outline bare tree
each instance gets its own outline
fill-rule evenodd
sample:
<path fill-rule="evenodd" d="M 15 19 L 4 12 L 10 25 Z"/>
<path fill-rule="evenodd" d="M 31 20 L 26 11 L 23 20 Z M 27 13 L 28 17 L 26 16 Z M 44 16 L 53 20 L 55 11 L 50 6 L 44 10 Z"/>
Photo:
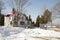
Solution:
<path fill-rule="evenodd" d="M 15 5 L 14 0 L 8 0 L 6 1 L 11 8 L 15 8 Z"/>
<path fill-rule="evenodd" d="M 15 2 L 16 6 L 19 11 L 23 11 L 24 6 L 27 4 L 28 0 L 15 0 Z"/>
<path fill-rule="evenodd" d="M 56 18 L 60 18 L 60 2 L 58 2 L 53 6 L 52 11 L 52 19 L 55 20 Z"/>
<path fill-rule="evenodd" d="M 8 3 L 11 8 L 14 8 L 16 11 L 18 8 L 18 11 L 25 11 L 26 7 L 30 6 L 32 4 L 28 1 L 30 0 L 9 0 L 6 2 Z M 11 1 L 9 3 L 7 2 L 9 1 Z"/>
<path fill-rule="evenodd" d="M 0 2 L 0 14 L 1 12 L 1 11 L 3 8 L 4 3 L 1 1 Z"/>
<path fill-rule="evenodd" d="M 60 15 L 60 2 L 59 2 L 55 4 L 52 9 L 52 12 L 57 15 Z"/>

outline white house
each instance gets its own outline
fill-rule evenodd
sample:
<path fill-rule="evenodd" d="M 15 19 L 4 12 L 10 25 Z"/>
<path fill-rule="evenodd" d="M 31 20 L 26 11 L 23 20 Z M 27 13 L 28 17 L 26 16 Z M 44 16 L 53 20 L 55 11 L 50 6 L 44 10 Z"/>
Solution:
<path fill-rule="evenodd" d="M 5 26 L 9 26 L 18 27 L 26 27 L 31 26 L 31 21 L 29 21 L 26 15 L 18 11 L 14 11 L 16 12 L 12 12 L 12 14 L 9 14 L 5 16 L 5 24 L 4 22 Z"/>
<path fill-rule="evenodd" d="M 10 14 L 8 14 L 4 16 L 4 25 L 8 27 L 12 26 L 11 23 L 12 19 L 12 15 Z"/>

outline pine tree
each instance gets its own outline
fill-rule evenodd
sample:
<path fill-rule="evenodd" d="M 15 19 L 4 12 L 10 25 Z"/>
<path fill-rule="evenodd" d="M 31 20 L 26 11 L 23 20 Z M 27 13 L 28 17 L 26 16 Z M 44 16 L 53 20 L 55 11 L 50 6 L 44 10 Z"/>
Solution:
<path fill-rule="evenodd" d="M 29 21 L 31 21 L 32 23 L 31 15 L 29 15 Z"/>
<path fill-rule="evenodd" d="M 40 25 L 40 17 L 38 16 L 36 20 L 36 26 L 39 27 Z"/>
<path fill-rule="evenodd" d="M 0 26 L 3 26 L 4 24 L 4 16 L 5 15 L 1 14 L 2 9 L 4 9 L 3 6 L 4 8 L 4 4 L 1 0 L 0 3 Z"/>
<path fill-rule="evenodd" d="M 4 24 L 4 16 L 3 13 L 2 15 L 0 11 L 0 26 L 3 26 Z"/>
<path fill-rule="evenodd" d="M 44 14 L 45 18 L 49 23 L 51 20 L 52 13 L 47 9 L 48 10 L 45 10 Z"/>
<path fill-rule="evenodd" d="M 52 13 L 47 9 L 46 11 L 45 9 L 44 16 L 44 24 L 46 24 L 49 22 L 51 22 L 51 17 Z M 46 29 L 47 29 L 47 25 L 46 25 Z"/>

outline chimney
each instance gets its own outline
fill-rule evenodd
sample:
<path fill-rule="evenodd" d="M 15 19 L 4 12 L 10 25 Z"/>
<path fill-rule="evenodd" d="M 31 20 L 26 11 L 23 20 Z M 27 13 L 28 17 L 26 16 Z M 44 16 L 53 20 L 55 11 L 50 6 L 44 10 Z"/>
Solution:
<path fill-rule="evenodd" d="M 12 11 L 15 11 L 15 8 L 13 8 Z"/>
<path fill-rule="evenodd" d="M 12 9 L 13 14 L 15 14 L 15 8 Z"/>

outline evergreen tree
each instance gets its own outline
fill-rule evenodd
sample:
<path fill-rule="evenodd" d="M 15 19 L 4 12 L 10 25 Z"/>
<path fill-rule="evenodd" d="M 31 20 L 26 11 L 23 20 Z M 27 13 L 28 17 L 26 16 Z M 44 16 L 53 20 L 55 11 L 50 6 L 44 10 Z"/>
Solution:
<path fill-rule="evenodd" d="M 40 19 L 39 14 L 36 20 L 36 26 L 39 27 L 40 25 Z"/>
<path fill-rule="evenodd" d="M 29 15 L 29 21 L 31 21 L 32 23 L 31 15 Z"/>
<path fill-rule="evenodd" d="M 1 14 L 2 9 L 4 9 L 3 6 L 4 8 L 4 4 L 1 0 L 0 3 L 0 26 L 3 26 L 4 24 L 4 16 L 5 15 Z"/>
<path fill-rule="evenodd" d="M 32 23 L 33 28 L 35 23 L 33 22 L 32 22 Z"/>
<path fill-rule="evenodd" d="M 51 16 L 52 14 L 47 8 L 44 13 L 45 18 L 49 23 L 51 20 Z"/>
<path fill-rule="evenodd" d="M 44 15 L 44 19 L 43 23 L 45 24 L 49 23 L 47 22 L 51 22 L 51 17 L 52 13 L 47 9 L 46 11 L 45 9 Z M 46 24 L 46 29 L 48 28 Z"/>
<path fill-rule="evenodd" d="M 4 24 L 4 15 L 2 14 L 0 14 L 0 26 L 3 26 Z"/>

